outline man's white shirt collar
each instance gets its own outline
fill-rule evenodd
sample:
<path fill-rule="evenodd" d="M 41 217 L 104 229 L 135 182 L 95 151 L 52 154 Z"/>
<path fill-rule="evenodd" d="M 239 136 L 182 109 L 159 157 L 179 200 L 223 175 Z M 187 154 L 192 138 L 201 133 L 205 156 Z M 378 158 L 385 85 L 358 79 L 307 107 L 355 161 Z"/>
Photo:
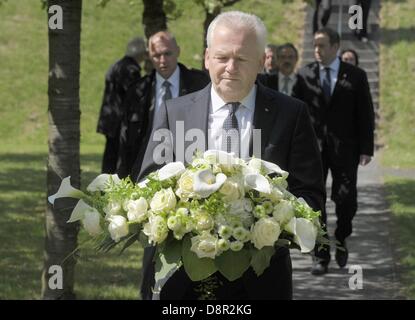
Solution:
<path fill-rule="evenodd" d="M 257 87 L 258 86 L 254 85 L 248 94 L 242 101 L 238 101 L 242 105 L 247 108 L 252 112 L 255 110 L 255 102 Z M 214 113 L 226 105 L 227 104 L 223 100 L 218 94 L 212 84 L 211 91 L 211 96 L 212 112 Z"/>

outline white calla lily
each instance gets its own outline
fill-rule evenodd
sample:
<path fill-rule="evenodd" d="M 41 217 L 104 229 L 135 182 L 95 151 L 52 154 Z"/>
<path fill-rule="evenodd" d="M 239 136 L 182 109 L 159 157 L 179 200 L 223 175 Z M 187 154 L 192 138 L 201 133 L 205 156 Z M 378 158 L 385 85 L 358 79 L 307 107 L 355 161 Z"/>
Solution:
<path fill-rule="evenodd" d="M 317 235 L 317 229 L 313 222 L 308 220 L 304 218 L 299 218 L 293 217 L 288 224 L 283 228 L 288 232 L 294 234 L 294 242 L 300 246 L 302 253 L 308 253 L 314 249 L 316 241 Z"/>
<path fill-rule="evenodd" d="M 62 180 L 61 184 L 57 192 L 54 194 L 48 197 L 48 201 L 53 205 L 56 199 L 61 198 L 68 197 L 81 199 L 85 195 L 82 191 L 72 187 L 70 183 L 70 175 Z"/>
<path fill-rule="evenodd" d="M 77 204 L 73 210 L 69 219 L 67 222 L 68 223 L 74 222 L 82 219 L 85 217 L 85 213 L 88 211 L 90 211 L 94 210 L 92 207 L 87 204 L 81 199 L 82 200 L 79 200 Z"/>
<path fill-rule="evenodd" d="M 265 173 L 268 174 L 272 173 L 276 173 L 282 176 L 284 179 L 288 177 L 288 172 L 281 169 L 278 165 L 267 161 L 261 160 L 262 164 L 262 166 L 265 170 Z"/>
<path fill-rule="evenodd" d="M 263 176 L 259 174 L 248 174 L 244 176 L 245 180 L 245 186 L 249 189 L 253 189 L 266 194 L 270 194 L 271 192 L 271 187 L 269 181 Z"/>
<path fill-rule="evenodd" d="M 121 181 L 117 174 L 101 174 L 95 178 L 87 187 L 87 191 L 92 192 L 100 191 L 104 191 L 108 184 L 111 180 L 116 184 L 117 184 Z"/>
<path fill-rule="evenodd" d="M 252 158 L 248 163 L 247 167 L 245 168 L 245 172 L 248 173 L 261 173 L 261 169 L 263 170 L 266 175 L 273 173 L 276 173 L 280 175 L 285 179 L 288 177 L 288 172 L 283 170 L 276 164 L 257 158 Z"/>
<path fill-rule="evenodd" d="M 158 179 L 161 181 L 177 176 L 181 174 L 185 171 L 185 167 L 183 163 L 181 162 L 171 162 L 162 167 L 158 172 Z"/>
<path fill-rule="evenodd" d="M 195 173 L 193 179 L 193 191 L 197 194 L 204 198 L 208 197 L 213 193 L 217 191 L 223 184 L 226 181 L 227 177 L 225 174 L 219 173 L 215 176 L 210 169 L 205 169 Z"/>
<path fill-rule="evenodd" d="M 315 246 L 317 235 L 317 229 L 315 225 L 310 221 L 304 218 L 297 218 L 296 225 L 296 234 L 294 239 L 297 244 L 301 247 L 301 253 L 307 253 L 313 250 Z"/>

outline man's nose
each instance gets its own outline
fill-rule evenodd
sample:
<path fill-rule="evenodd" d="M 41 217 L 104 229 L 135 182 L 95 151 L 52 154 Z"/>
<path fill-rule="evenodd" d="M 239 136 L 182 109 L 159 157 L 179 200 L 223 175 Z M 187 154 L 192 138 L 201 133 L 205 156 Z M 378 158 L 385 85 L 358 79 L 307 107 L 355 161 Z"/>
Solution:
<path fill-rule="evenodd" d="M 236 62 L 234 59 L 229 59 L 227 64 L 226 67 L 226 71 L 231 73 L 236 71 L 237 67 Z"/>

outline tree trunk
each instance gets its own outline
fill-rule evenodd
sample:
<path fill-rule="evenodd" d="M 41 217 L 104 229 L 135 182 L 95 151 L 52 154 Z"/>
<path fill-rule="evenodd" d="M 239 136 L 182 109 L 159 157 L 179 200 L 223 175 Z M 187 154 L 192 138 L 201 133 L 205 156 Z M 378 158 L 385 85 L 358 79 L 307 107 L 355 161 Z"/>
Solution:
<path fill-rule="evenodd" d="M 144 7 L 142 19 L 142 22 L 144 26 L 144 32 L 147 39 L 152 35 L 159 31 L 167 29 L 167 20 L 166 15 L 163 8 L 163 4 L 164 0 L 143 0 Z"/>
<path fill-rule="evenodd" d="M 143 0 L 144 10 L 143 9 L 142 21 L 144 28 L 145 37 L 148 39 L 154 34 L 159 31 L 167 29 L 167 19 L 166 15 L 164 11 L 163 4 L 164 0 Z M 153 66 L 151 61 L 148 56 L 144 62 L 144 69 L 146 74 L 150 74 L 153 70 Z"/>
<path fill-rule="evenodd" d="M 47 196 L 55 193 L 64 177 L 71 176 L 71 183 L 75 188 L 80 188 L 80 128 L 79 87 L 80 65 L 80 43 L 82 4 L 82 0 L 48 0 L 48 8 L 53 5 L 57 5 L 62 8 L 63 18 L 63 29 L 49 29 L 48 35 L 49 51 L 48 104 L 49 130 L 48 137 L 49 152 L 47 168 Z M 76 248 L 79 225 L 75 223 L 66 223 L 76 202 L 71 199 L 66 198 L 56 200 L 54 207 L 47 203 L 46 216 L 46 230 L 44 254 L 44 266 L 42 274 L 42 299 L 74 299 L 74 272 L 76 261 L 75 257 L 71 254 Z M 56 279 L 59 275 L 54 266 L 62 267 L 62 287 Z"/>

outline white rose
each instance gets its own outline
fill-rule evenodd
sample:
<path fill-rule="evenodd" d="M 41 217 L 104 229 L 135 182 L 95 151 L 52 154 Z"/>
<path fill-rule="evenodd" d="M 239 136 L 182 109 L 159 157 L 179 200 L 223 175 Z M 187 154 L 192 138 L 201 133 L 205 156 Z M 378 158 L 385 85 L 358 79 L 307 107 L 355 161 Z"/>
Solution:
<path fill-rule="evenodd" d="M 110 201 L 103 209 L 106 214 L 106 219 L 111 216 L 113 215 L 117 215 L 120 211 L 121 210 L 121 206 L 119 202 L 114 201 Z"/>
<path fill-rule="evenodd" d="M 176 197 L 172 189 L 168 188 L 169 189 L 163 189 L 155 193 L 150 203 L 151 210 L 155 213 L 161 213 L 162 211 L 166 211 L 170 210 L 175 209 L 176 203 Z"/>
<path fill-rule="evenodd" d="M 200 231 L 204 231 L 211 230 L 214 226 L 214 222 L 215 222 L 212 216 L 210 216 L 207 212 L 201 211 L 193 214 L 193 217 L 195 225 L 196 230 Z"/>
<path fill-rule="evenodd" d="M 109 231 L 112 239 L 116 242 L 118 242 L 121 238 L 127 236 L 129 231 L 128 228 L 128 224 L 126 218 L 122 216 L 118 215 L 113 215 L 108 218 L 110 222 L 108 228 Z"/>
<path fill-rule="evenodd" d="M 262 218 L 254 224 L 251 228 L 251 233 L 252 237 L 251 241 L 258 250 L 265 246 L 273 246 L 278 239 L 281 231 L 280 226 L 277 221 L 272 218 Z"/>
<path fill-rule="evenodd" d="M 187 199 L 196 197 L 193 188 L 193 173 L 189 171 L 185 171 L 187 172 L 183 173 L 178 181 L 178 188 L 176 191 L 176 195 L 181 199 L 186 201 Z"/>
<path fill-rule="evenodd" d="M 168 232 L 168 228 L 166 220 L 162 217 L 157 215 L 151 215 L 148 222 L 144 225 L 143 231 L 145 235 L 147 235 L 149 239 L 148 239 L 150 243 L 161 243 L 167 238 Z"/>
<path fill-rule="evenodd" d="M 191 240 L 192 244 L 191 249 L 191 251 L 195 252 L 199 258 L 203 258 L 206 257 L 214 259 L 217 253 L 218 253 L 217 246 L 218 239 L 216 235 L 213 235 L 208 232 L 205 232 L 200 235 L 192 237 Z"/>
<path fill-rule="evenodd" d="M 148 204 L 145 198 L 141 197 L 137 200 L 129 200 L 126 205 L 127 216 L 129 221 L 135 221 L 140 223 L 140 222 L 144 221 L 147 217 Z"/>
<path fill-rule="evenodd" d="M 285 200 L 281 200 L 274 208 L 273 215 L 276 220 L 282 225 L 283 225 L 289 222 L 294 215 L 294 209 L 290 201 Z"/>
<path fill-rule="evenodd" d="M 86 211 L 84 217 L 82 221 L 83 226 L 88 233 L 92 236 L 95 236 L 101 233 L 102 231 L 100 224 L 100 215 L 99 213 L 96 209 L 92 208 L 91 209 Z"/>
<path fill-rule="evenodd" d="M 219 190 L 219 192 L 223 195 L 224 195 L 223 199 L 227 202 L 234 201 L 241 198 L 243 196 L 244 192 L 243 185 L 243 181 L 237 181 L 236 179 L 228 178 Z M 242 191 L 241 189 L 242 186 Z"/>

